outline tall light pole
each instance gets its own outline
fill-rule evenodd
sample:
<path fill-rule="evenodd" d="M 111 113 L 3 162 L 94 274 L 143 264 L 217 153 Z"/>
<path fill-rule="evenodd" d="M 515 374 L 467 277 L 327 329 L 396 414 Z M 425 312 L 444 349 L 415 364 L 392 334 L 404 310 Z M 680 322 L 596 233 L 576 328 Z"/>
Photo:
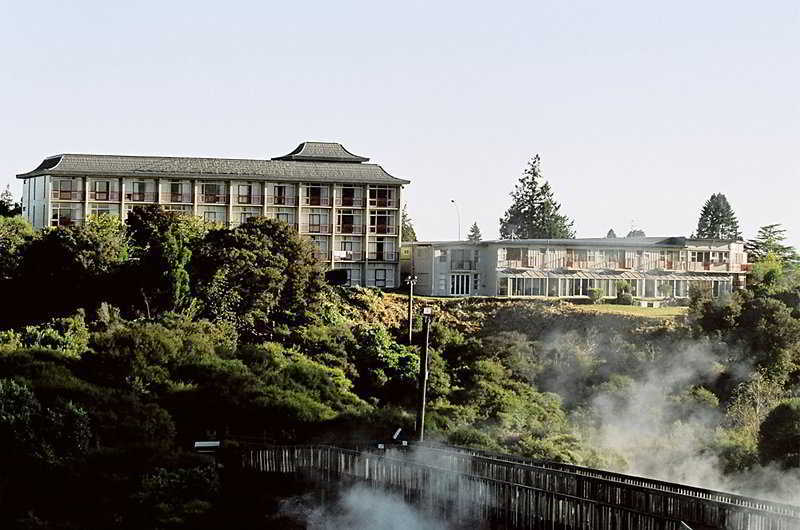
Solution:
<path fill-rule="evenodd" d="M 458 241 L 462 240 L 461 239 L 460 235 L 461 221 L 460 214 L 460 210 L 458 205 L 454 199 L 451 199 L 451 203 L 456 207 L 458 223 Z"/>
<path fill-rule="evenodd" d="M 408 314 L 408 342 L 410 346 L 412 343 L 413 319 L 413 292 L 414 286 L 417 281 L 417 276 L 412 273 L 405 280 L 409 287 Z"/>

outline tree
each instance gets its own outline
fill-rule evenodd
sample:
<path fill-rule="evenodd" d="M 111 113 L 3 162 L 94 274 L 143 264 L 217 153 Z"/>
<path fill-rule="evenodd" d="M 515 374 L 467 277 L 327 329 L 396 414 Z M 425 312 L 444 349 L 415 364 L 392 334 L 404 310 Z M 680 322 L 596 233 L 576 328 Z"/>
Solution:
<path fill-rule="evenodd" d="M 481 241 L 482 237 L 480 230 L 476 222 L 474 222 L 471 227 L 467 237 L 469 241 L 476 243 Z"/>
<path fill-rule="evenodd" d="M 752 263 L 763 261 L 771 252 L 785 264 L 796 264 L 800 259 L 794 247 L 782 244 L 786 239 L 785 234 L 786 230 L 779 224 L 770 224 L 760 228 L 757 236 L 753 239 L 746 241 L 745 245 L 745 249 L 748 254 L 748 261 Z"/>
<path fill-rule="evenodd" d="M 0 216 L 0 280 L 15 278 L 19 272 L 19 268 L 22 261 L 22 249 L 25 243 L 33 237 L 33 228 L 21 217 L 6 217 Z"/>
<path fill-rule="evenodd" d="M 511 194 L 512 204 L 500 220 L 500 235 L 501 239 L 574 238 L 573 221 L 566 216 L 559 213 L 561 207 L 559 203 L 555 201 L 553 192 L 547 181 L 540 185 L 542 178 L 540 170 L 540 158 L 537 153 L 529 162 L 514 190 Z"/>
<path fill-rule="evenodd" d="M 641 238 L 646 237 L 646 235 L 644 231 L 640 229 L 632 229 L 626 236 L 626 238 Z"/>
<path fill-rule="evenodd" d="M 741 233 L 738 221 L 733 210 L 724 194 L 720 193 L 713 194 L 705 203 L 701 211 L 696 231 L 693 237 L 704 239 L 718 239 L 741 240 Z"/>
<path fill-rule="evenodd" d="M 786 401 L 775 407 L 767 416 L 761 425 L 759 432 L 759 458 L 763 466 L 775 462 L 785 469 L 787 468 L 800 467 L 800 398 L 795 398 Z"/>
<path fill-rule="evenodd" d="M 613 238 L 617 238 L 615 231 L 614 231 L 612 227 L 608 232 L 606 236 L 606 238 L 610 238 L 609 239 Z"/>
<path fill-rule="evenodd" d="M 22 208 L 20 203 L 15 201 L 9 185 L 7 185 L 5 191 L 0 194 L 0 217 L 13 217 L 22 214 Z"/>
<path fill-rule="evenodd" d="M 414 229 L 412 220 L 409 215 L 407 209 L 407 205 L 403 205 L 402 218 L 401 222 L 402 226 L 402 241 L 414 242 L 418 240 Z"/>
<path fill-rule="evenodd" d="M 127 216 L 128 231 L 133 245 L 133 257 L 137 260 L 129 272 L 138 277 L 142 295 L 148 314 L 151 310 L 159 313 L 178 309 L 188 302 L 190 287 L 187 269 L 192 253 L 189 247 L 189 241 L 178 214 L 166 212 L 158 205 L 150 205 L 134 208 Z"/>

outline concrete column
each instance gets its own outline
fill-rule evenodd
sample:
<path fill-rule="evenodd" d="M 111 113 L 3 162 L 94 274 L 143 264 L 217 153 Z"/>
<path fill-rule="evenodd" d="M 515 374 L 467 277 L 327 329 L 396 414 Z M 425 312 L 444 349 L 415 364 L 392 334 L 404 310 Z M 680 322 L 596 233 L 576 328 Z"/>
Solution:
<path fill-rule="evenodd" d="M 262 198 L 262 216 L 265 217 L 267 216 L 267 198 L 269 183 L 265 182 L 261 182 Z"/>
<path fill-rule="evenodd" d="M 364 192 L 364 205 L 365 227 L 365 231 L 362 244 L 363 248 L 364 258 L 362 278 L 363 278 L 363 285 L 367 286 L 367 275 L 369 259 L 369 245 L 371 234 L 369 194 L 370 186 L 366 185 L 363 190 Z"/>
<path fill-rule="evenodd" d="M 336 194 L 337 186 L 335 183 L 331 185 L 331 204 L 330 217 L 331 231 L 329 248 L 330 258 L 330 266 L 332 270 L 334 267 L 334 258 L 333 254 L 335 246 L 337 223 L 337 207 L 336 202 L 337 192 Z"/>
<path fill-rule="evenodd" d="M 125 178 L 120 178 L 119 181 L 120 205 L 120 217 L 123 222 L 126 218 L 126 214 L 125 189 Z"/>
<path fill-rule="evenodd" d="M 156 179 L 156 202 L 157 204 L 161 204 L 165 201 L 162 201 L 162 180 L 163 179 L 160 178 Z"/>
<path fill-rule="evenodd" d="M 83 182 L 84 208 L 84 213 L 83 218 L 85 223 L 88 218 L 90 213 L 89 206 L 89 188 L 88 183 L 89 181 L 87 175 L 82 178 Z"/>
<path fill-rule="evenodd" d="M 298 233 L 302 233 L 302 222 L 303 200 L 304 200 L 303 193 L 303 183 L 297 183 L 297 194 L 296 201 L 297 199 L 296 214 L 296 219 L 297 229 Z"/>
<path fill-rule="evenodd" d="M 234 222 L 233 219 L 234 190 L 234 188 L 236 185 L 234 180 L 230 180 L 226 182 L 228 189 L 228 194 L 227 217 L 227 227 L 232 227 Z"/>
<path fill-rule="evenodd" d="M 397 205 L 396 215 L 397 237 L 397 243 L 396 247 L 397 259 L 395 259 L 395 286 L 400 286 L 400 275 L 399 258 L 402 245 L 402 186 L 397 186 Z"/>
<path fill-rule="evenodd" d="M 196 178 L 190 181 L 192 188 L 193 210 L 193 216 L 198 216 L 198 212 L 199 192 L 200 191 L 199 187 L 199 183 Z"/>

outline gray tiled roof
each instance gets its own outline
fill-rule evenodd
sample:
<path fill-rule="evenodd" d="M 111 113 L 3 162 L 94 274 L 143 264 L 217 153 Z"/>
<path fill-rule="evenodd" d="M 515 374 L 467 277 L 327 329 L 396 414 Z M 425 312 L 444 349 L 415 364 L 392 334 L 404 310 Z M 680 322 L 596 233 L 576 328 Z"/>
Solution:
<path fill-rule="evenodd" d="M 79 154 L 64 154 L 47 158 L 33 171 L 17 175 L 18 179 L 42 175 L 82 175 L 146 177 L 226 178 L 230 177 L 247 178 L 254 180 L 352 183 L 404 185 L 411 181 L 393 177 L 377 164 L 347 163 L 324 161 L 269 160 L 206 158 Z"/>
<path fill-rule="evenodd" d="M 336 162 L 367 162 L 369 158 L 359 156 L 351 153 L 339 143 L 327 142 L 302 142 L 295 150 L 288 154 L 280 157 L 273 158 L 273 160 L 323 161 Z"/>

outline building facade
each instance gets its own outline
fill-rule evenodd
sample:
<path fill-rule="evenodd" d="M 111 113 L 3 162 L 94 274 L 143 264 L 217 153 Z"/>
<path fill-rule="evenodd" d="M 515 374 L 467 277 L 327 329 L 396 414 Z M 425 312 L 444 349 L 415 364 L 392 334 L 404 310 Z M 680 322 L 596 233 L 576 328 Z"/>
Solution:
<path fill-rule="evenodd" d="M 347 270 L 350 284 L 393 288 L 399 281 L 398 263 L 401 233 L 401 188 L 411 182 L 391 176 L 379 165 L 366 163 L 369 159 L 351 153 L 338 143 L 304 142 L 289 154 L 269 159 L 239 159 L 65 154 L 48 157 L 34 170 L 16 176 L 23 180 L 23 215 L 35 228 L 79 224 L 91 215 L 109 214 L 124 219 L 134 207 L 146 204 L 159 204 L 166 210 L 185 215 L 195 215 L 224 226 L 233 227 L 259 216 L 283 220 L 313 242 L 317 257 L 332 268 Z"/>
<path fill-rule="evenodd" d="M 588 297 L 590 288 L 601 288 L 605 297 L 616 297 L 619 281 L 625 281 L 636 298 L 688 298 L 690 285 L 707 284 L 714 297 L 744 287 L 748 264 L 742 241 L 703 240 L 680 237 L 650 238 L 530 240 L 499 240 L 474 243 L 464 241 L 416 242 L 404 247 L 401 257 L 402 272 L 417 276 L 416 292 L 422 295 L 437 296 L 471 296 Z"/>

